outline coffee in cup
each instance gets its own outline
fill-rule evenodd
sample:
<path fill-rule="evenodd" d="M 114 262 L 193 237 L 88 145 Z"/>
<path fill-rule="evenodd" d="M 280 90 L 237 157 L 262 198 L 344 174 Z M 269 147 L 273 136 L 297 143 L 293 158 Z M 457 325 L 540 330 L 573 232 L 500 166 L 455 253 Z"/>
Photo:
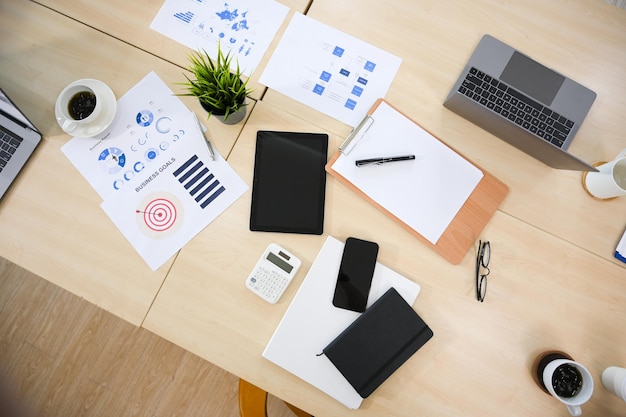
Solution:
<path fill-rule="evenodd" d="M 57 121 L 62 129 L 68 133 L 74 133 L 79 126 L 87 126 L 94 123 L 98 118 L 101 112 L 103 103 L 102 97 L 95 85 L 95 80 L 83 79 L 74 82 L 65 87 L 58 97 L 56 104 L 56 111 Z"/>
<path fill-rule="evenodd" d="M 557 395 L 564 398 L 569 398 L 573 397 L 579 393 L 583 384 L 582 375 L 578 368 L 568 363 L 563 363 L 556 368 L 553 373 L 551 379 L 552 387 Z"/>
<path fill-rule="evenodd" d="M 543 370 L 542 378 L 545 387 L 549 393 L 551 395 L 566 405 L 569 411 L 572 416 L 580 416 L 582 413 L 581 405 L 588 401 L 592 396 L 594 386 L 593 379 L 590 373 L 585 367 L 578 363 L 568 359 L 556 359 L 548 363 Z"/>
<path fill-rule="evenodd" d="M 68 113 L 71 118 L 75 120 L 83 120 L 92 114 L 96 107 L 97 98 L 94 92 L 90 90 L 83 90 L 75 93 L 70 99 L 68 103 Z"/>

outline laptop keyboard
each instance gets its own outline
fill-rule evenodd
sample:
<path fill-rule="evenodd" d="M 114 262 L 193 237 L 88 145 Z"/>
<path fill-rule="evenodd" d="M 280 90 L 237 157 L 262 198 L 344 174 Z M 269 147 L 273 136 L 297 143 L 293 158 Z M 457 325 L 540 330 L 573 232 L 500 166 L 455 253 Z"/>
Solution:
<path fill-rule="evenodd" d="M 0 173 L 4 169 L 8 162 L 22 142 L 22 139 L 18 137 L 15 137 L 1 130 L 0 131 Z"/>
<path fill-rule="evenodd" d="M 499 114 L 529 132 L 561 148 L 574 125 L 574 122 L 546 107 L 503 82 L 477 69 L 472 66 L 459 88 L 458 92 L 465 95 L 489 110 Z"/>

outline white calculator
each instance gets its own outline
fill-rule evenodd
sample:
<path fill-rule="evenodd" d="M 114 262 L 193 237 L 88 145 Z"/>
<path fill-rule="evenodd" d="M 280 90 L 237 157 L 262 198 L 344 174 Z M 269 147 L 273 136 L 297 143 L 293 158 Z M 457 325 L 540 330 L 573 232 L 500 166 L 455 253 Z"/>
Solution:
<path fill-rule="evenodd" d="M 260 258 L 246 281 L 246 286 L 257 295 L 269 302 L 273 304 L 277 302 L 299 269 L 301 262 L 299 259 L 275 243 L 271 243 Z"/>

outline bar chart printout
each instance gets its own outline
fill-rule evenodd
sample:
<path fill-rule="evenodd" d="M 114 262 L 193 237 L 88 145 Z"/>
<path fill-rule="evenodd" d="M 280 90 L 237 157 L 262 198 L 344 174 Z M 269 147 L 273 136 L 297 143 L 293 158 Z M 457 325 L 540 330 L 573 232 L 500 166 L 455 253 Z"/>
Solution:
<path fill-rule="evenodd" d="M 166 0 L 151 24 L 150 28 L 194 50 L 204 50 L 213 58 L 217 57 L 218 42 L 224 52 L 232 51 L 234 67 L 238 62 L 243 73 L 248 76 L 256 69 L 289 11 L 288 7 L 273 0 L 233 0 L 227 1 L 187 0 Z"/>
<path fill-rule="evenodd" d="M 63 151 L 104 200 L 101 206 L 113 222 L 153 271 L 158 268 L 224 211 L 249 188 L 215 149 L 216 160 L 211 159 L 204 139 L 198 129 L 194 116 L 155 73 L 150 73 L 118 100 L 117 115 L 110 129 L 98 138 L 73 138 L 63 147 Z"/>

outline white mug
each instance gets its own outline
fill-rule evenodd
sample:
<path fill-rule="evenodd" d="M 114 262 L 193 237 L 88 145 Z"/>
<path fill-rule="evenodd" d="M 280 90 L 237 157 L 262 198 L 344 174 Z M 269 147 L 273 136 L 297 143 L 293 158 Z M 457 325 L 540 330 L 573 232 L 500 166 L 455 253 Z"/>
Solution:
<path fill-rule="evenodd" d="M 602 374 L 602 383 L 605 388 L 626 402 L 626 368 L 622 368 L 614 366 L 605 369 Z"/>
<path fill-rule="evenodd" d="M 588 192 L 593 196 L 602 199 L 606 199 L 626 195 L 626 149 L 623 149 L 614 160 L 606 163 L 597 167 L 600 172 L 587 172 L 585 179 L 585 186 Z"/>
<path fill-rule="evenodd" d="M 102 110 L 103 104 L 103 99 L 94 84 L 95 80 L 87 79 L 82 79 L 71 83 L 62 90 L 57 99 L 56 106 L 56 111 L 57 121 L 59 125 L 66 133 L 72 133 L 81 125 L 86 126 L 96 121 Z M 89 108 L 85 111 L 85 104 L 89 104 Z"/>
<path fill-rule="evenodd" d="M 592 375 L 585 367 L 578 363 L 568 359 L 556 359 L 547 364 L 543 371 L 543 382 L 546 388 L 551 395 L 566 405 L 569 411 L 572 416 L 580 416 L 582 413 L 581 405 L 588 401 L 591 397 L 594 385 Z M 580 380 L 580 386 L 577 392 L 572 397 L 563 392 L 557 393 L 553 384 L 553 376 L 557 377 L 563 373 L 568 374 L 572 372 L 568 365 L 574 368 L 579 372 Z M 567 365 L 563 368 L 560 368 L 562 365 Z M 559 388 L 557 383 L 557 390 Z"/>

